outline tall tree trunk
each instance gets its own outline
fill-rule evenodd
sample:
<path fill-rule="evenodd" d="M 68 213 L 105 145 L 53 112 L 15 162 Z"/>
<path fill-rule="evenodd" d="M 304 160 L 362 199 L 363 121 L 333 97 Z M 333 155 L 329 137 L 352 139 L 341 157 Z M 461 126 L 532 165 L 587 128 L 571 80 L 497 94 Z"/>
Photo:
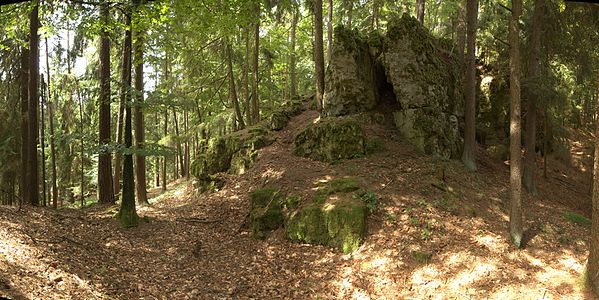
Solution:
<path fill-rule="evenodd" d="M 324 63 L 323 40 L 323 29 L 322 6 L 322 0 L 314 0 L 314 34 L 315 32 L 314 40 L 315 38 L 314 47 L 314 54 L 316 77 L 316 102 L 318 111 L 322 113 L 323 106 L 324 84 Z"/>
<path fill-rule="evenodd" d="M 136 92 L 135 103 L 135 144 L 138 151 L 143 150 L 145 141 L 145 130 L 144 117 L 142 108 L 142 104 L 144 100 L 143 89 L 144 84 L 143 80 L 143 54 L 144 32 L 139 28 L 135 28 L 135 38 L 134 53 L 135 57 L 134 61 L 135 65 L 135 88 Z M 146 162 L 145 154 L 137 153 L 135 163 L 136 186 L 137 196 L 137 201 L 141 204 L 149 204 L 147 197 Z M 133 1 L 139 11 L 140 8 L 140 0 Z M 140 23 L 138 19 L 137 26 Z"/>
<path fill-rule="evenodd" d="M 134 175 L 133 162 L 133 158 L 131 152 L 125 152 L 123 162 L 123 176 L 122 199 L 120 208 L 117 217 L 122 227 L 132 227 L 138 224 L 139 218 L 136 212 Z M 126 88 L 131 86 L 131 68 L 132 70 L 131 57 L 132 40 L 131 33 L 131 17 L 130 12 L 125 13 L 126 24 L 128 28 L 125 32 L 125 38 L 123 56 L 123 64 L 125 69 L 122 73 L 127 75 L 123 84 Z M 131 97 L 130 89 L 123 89 L 125 92 L 125 122 L 124 139 L 126 148 L 130 149 L 133 143 L 132 130 L 132 116 L 131 107 L 129 104 Z"/>
<path fill-rule="evenodd" d="M 31 205 L 35 206 L 39 206 L 39 196 L 38 159 L 37 147 L 39 143 L 38 136 L 38 109 L 38 88 L 39 66 L 39 38 L 38 34 L 39 22 L 38 14 L 39 6 L 39 0 L 33 0 L 33 8 L 30 15 L 29 59 L 28 94 L 28 162 L 27 181 L 28 199 Z"/>
<path fill-rule="evenodd" d="M 528 98 L 526 116 L 526 122 L 525 155 L 523 175 L 523 185 L 530 194 L 536 195 L 537 191 L 535 182 L 536 156 L 535 145 L 536 147 L 536 123 L 537 109 L 536 104 L 537 98 L 535 90 L 528 93 Z M 541 44 L 540 40 L 541 36 L 541 25 L 544 4 L 544 0 L 535 0 L 532 24 L 532 29 L 529 48 L 530 50 L 529 59 L 528 78 L 536 80 L 539 76 L 540 60 L 541 55 L 540 50 Z"/>
<path fill-rule="evenodd" d="M 511 100 L 510 119 L 510 218 L 510 234 L 513 244 L 517 247 L 521 247 L 523 231 L 522 224 L 521 165 L 521 115 L 520 82 L 520 59 L 519 20 L 522 9 L 522 4 L 521 0 L 512 0 L 512 14 L 509 24 L 510 54 L 510 96 Z"/>
<path fill-rule="evenodd" d="M 126 97 L 127 91 L 131 87 L 126 86 L 127 78 L 131 76 L 131 74 L 126 74 L 127 70 L 126 65 L 131 63 L 126 61 L 125 62 L 126 55 L 123 53 L 121 75 L 121 81 L 119 107 L 118 117 L 117 124 L 116 141 L 117 145 L 121 145 L 123 142 L 123 124 L 125 105 L 127 105 L 126 101 L 127 95 Z M 120 195 L 121 185 L 122 163 L 122 154 L 119 150 L 115 153 L 114 174 L 114 183 L 113 187 L 115 195 Z M 128 50 L 123 47 L 123 52 L 127 51 L 131 51 L 130 49 Z"/>
<path fill-rule="evenodd" d="M 28 96 L 29 64 L 29 49 L 24 47 L 21 50 L 21 60 L 20 83 L 21 90 L 20 93 L 21 101 L 20 105 L 21 119 L 21 168 L 19 194 L 21 202 L 29 197 L 29 190 L 27 173 L 29 169 L 28 166 L 28 160 L 29 156 L 28 151 L 29 150 L 28 146 L 29 140 L 28 136 L 29 132 L 28 120 L 29 116 L 28 111 Z"/>
<path fill-rule="evenodd" d="M 244 129 L 245 125 L 238 100 L 233 69 L 231 53 L 231 46 L 229 41 L 227 38 L 225 48 L 227 64 L 227 72 L 229 80 L 229 95 L 231 103 L 234 108 L 238 125 L 238 129 Z M 185 112 L 186 117 L 187 112 Z"/>
<path fill-rule="evenodd" d="M 48 104 L 49 118 L 50 142 L 51 157 L 52 179 L 52 204 L 53 208 L 58 208 L 58 200 L 57 177 L 56 158 L 56 154 L 54 134 L 54 106 L 52 100 L 51 77 L 49 61 L 48 41 L 46 37 L 45 42 L 46 61 L 47 81 Z"/>
<path fill-rule="evenodd" d="M 47 187 L 46 164 L 45 139 L 45 115 L 44 111 L 45 103 L 45 96 L 44 91 L 46 90 L 46 86 L 43 75 L 42 73 L 41 78 L 41 88 L 42 90 L 40 100 L 40 113 L 41 111 L 40 120 L 41 123 L 39 135 L 41 143 L 41 167 L 42 175 L 41 179 L 42 189 L 42 206 L 47 206 Z"/>
<path fill-rule="evenodd" d="M 100 152 L 98 162 L 98 202 L 108 204 L 114 203 L 113 183 L 112 180 L 111 151 L 109 147 L 111 137 L 110 94 L 110 43 L 109 34 L 106 28 L 110 21 L 108 2 L 104 2 L 101 6 L 100 10 L 103 26 L 101 33 L 99 54 L 100 62 L 100 87 L 99 110 L 99 142 Z"/>
<path fill-rule="evenodd" d="M 83 207 L 85 198 L 84 193 L 84 162 L 83 164 L 84 158 L 84 122 L 83 105 L 83 101 L 80 90 L 79 81 L 75 78 L 76 89 L 78 100 L 79 105 L 80 125 L 80 165 L 80 185 L 81 203 L 81 207 Z"/>
<path fill-rule="evenodd" d="M 478 0 L 467 0 L 467 52 L 468 50 L 467 58 L 466 75 L 465 94 L 466 98 L 465 113 L 464 150 L 463 148 L 462 161 L 467 168 L 472 171 L 476 171 L 477 169 L 475 158 L 475 149 L 476 145 L 475 140 L 475 124 L 476 102 L 476 71 L 475 67 L 476 39 L 476 33 L 478 10 Z"/>
<path fill-rule="evenodd" d="M 592 222 L 589 254 L 586 273 L 587 282 L 596 295 L 599 295 L 599 172 L 599 119 L 596 120 L 595 141 L 594 163 L 593 174 L 594 172 L 592 202 Z M 596 103 L 597 116 L 599 116 L 599 71 L 597 71 L 597 105 Z"/>
<path fill-rule="evenodd" d="M 333 31 L 333 19 L 332 21 L 333 15 L 333 8 L 334 8 L 333 4 L 333 0 L 329 0 L 328 2 L 329 8 L 328 12 L 327 33 L 327 56 L 326 60 L 328 64 L 331 60 L 332 54 Z"/>
<path fill-rule="evenodd" d="M 176 169 L 179 170 L 175 173 L 177 174 L 176 178 L 179 178 L 179 174 L 181 177 L 185 176 L 184 169 L 185 169 L 184 165 L 183 154 L 180 138 L 178 121 L 177 114 L 176 110 L 173 110 L 174 125 L 176 138 L 177 150 L 178 165 L 181 167 Z M 177 165 L 177 162 L 174 164 Z"/>
<path fill-rule="evenodd" d="M 348 17 L 348 21 L 347 25 L 350 29 L 352 28 L 353 10 L 353 1 L 350 0 L 349 2 Z"/>
<path fill-rule="evenodd" d="M 188 181 L 190 178 L 190 152 L 189 137 L 188 116 L 188 112 L 186 109 L 184 112 L 184 123 L 185 143 L 185 150 L 184 148 L 185 156 L 185 160 L 184 158 L 185 166 L 185 176 Z"/>
<path fill-rule="evenodd" d="M 425 8 L 425 0 L 417 0 L 416 5 L 416 16 L 418 21 L 422 24 L 424 24 Z"/>
<path fill-rule="evenodd" d="M 250 59 L 250 26 L 246 26 L 244 34 L 245 38 L 245 54 L 243 75 L 244 99 L 244 107 L 246 120 L 248 125 L 253 125 L 251 110 L 249 81 Z"/>
<path fill-rule="evenodd" d="M 259 19 L 260 13 L 260 6 L 258 2 L 256 5 L 257 9 L 258 19 L 255 24 L 254 37 L 254 42 L 253 65 L 253 79 L 252 102 L 252 117 L 253 121 L 252 124 L 256 124 L 260 121 L 259 98 L 259 93 L 258 95 L 259 87 L 259 39 L 260 23 Z"/>
<path fill-rule="evenodd" d="M 299 16 L 299 9 L 294 11 L 292 19 L 290 38 L 290 94 L 290 98 L 294 98 L 297 94 L 297 90 L 296 67 L 296 35 L 297 27 Z"/>

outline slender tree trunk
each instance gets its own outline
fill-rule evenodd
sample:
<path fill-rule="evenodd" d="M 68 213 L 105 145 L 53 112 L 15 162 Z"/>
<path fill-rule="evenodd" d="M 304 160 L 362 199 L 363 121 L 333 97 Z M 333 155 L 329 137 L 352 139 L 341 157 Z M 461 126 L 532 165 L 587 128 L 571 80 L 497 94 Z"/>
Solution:
<path fill-rule="evenodd" d="M 126 228 L 130 227 L 137 226 L 139 218 L 136 212 L 133 158 L 132 153 L 125 152 L 123 162 L 123 176 L 122 199 L 120 208 L 117 217 L 121 226 Z M 125 38 L 123 55 L 124 69 L 123 74 L 127 75 L 123 84 L 126 88 L 131 86 L 131 71 L 132 67 L 131 60 L 132 38 L 131 29 L 131 19 L 130 10 L 125 14 L 126 24 L 129 28 L 125 33 Z M 123 89 L 125 92 L 125 122 L 124 139 L 126 148 L 130 149 L 133 143 L 132 130 L 132 116 L 131 107 L 129 104 L 131 97 L 130 89 Z"/>
<path fill-rule="evenodd" d="M 80 153 L 80 185 L 81 203 L 81 207 L 83 207 L 85 198 L 84 193 L 84 122 L 83 105 L 83 101 L 80 90 L 79 81 L 75 79 L 76 90 L 78 99 L 79 106 L 80 124 Z"/>
<path fill-rule="evenodd" d="M 42 90 L 40 100 L 40 113 L 41 111 L 40 120 L 41 124 L 39 133 L 41 144 L 41 166 L 42 176 L 41 180 L 42 188 L 42 206 L 47 206 L 47 188 L 46 163 L 45 140 L 45 115 L 44 111 L 45 103 L 45 96 L 44 91 L 46 90 L 46 86 L 43 75 L 42 73 L 41 78 L 41 88 Z"/>
<path fill-rule="evenodd" d="M 167 189 L 167 157 L 165 156 L 163 157 L 162 174 L 162 191 L 166 191 Z M 164 113 L 164 137 L 168 136 L 168 111 L 167 109 Z"/>
<path fill-rule="evenodd" d="M 418 21 L 422 24 L 424 24 L 425 8 L 425 0 L 417 0 L 416 5 L 416 16 Z"/>
<path fill-rule="evenodd" d="M 296 67 L 296 35 L 297 27 L 299 16 L 299 9 L 294 11 L 292 20 L 290 38 L 290 50 L 291 54 L 290 61 L 290 98 L 293 98 L 297 96 L 297 90 Z"/>
<path fill-rule="evenodd" d="M 238 129 L 244 129 L 245 125 L 241 111 L 237 95 L 235 83 L 235 79 L 233 69 L 231 53 L 231 47 L 230 43 L 227 38 L 225 49 L 227 64 L 227 70 L 229 81 L 229 95 L 231 103 L 234 108 L 238 125 Z"/>
<path fill-rule="evenodd" d="M 519 20 L 522 9 L 522 4 L 521 0 L 512 0 L 512 14 L 509 25 L 510 53 L 510 96 L 511 100 L 510 121 L 510 214 L 510 234 L 512 241 L 516 247 L 521 247 L 523 231 L 522 225 L 521 164 L 521 114 L 520 83 L 520 59 Z"/>
<path fill-rule="evenodd" d="M 348 21 L 347 25 L 350 29 L 352 28 L 353 10 L 353 2 L 355 1 L 349 1 L 348 17 Z"/>
<path fill-rule="evenodd" d="M 535 182 L 536 156 L 535 145 L 536 147 L 536 117 L 537 119 L 536 94 L 535 90 L 528 93 L 528 98 L 526 116 L 525 160 L 523 175 L 523 185 L 530 194 L 536 195 L 537 191 Z M 544 0 L 535 0 L 532 24 L 532 30 L 530 40 L 530 49 L 528 75 L 529 79 L 537 79 L 539 75 L 540 62 L 541 32 L 541 25 L 544 4 Z"/>
<path fill-rule="evenodd" d="M 98 202 L 102 203 L 111 204 L 115 202 L 114 198 L 112 177 L 111 154 L 109 147 L 111 137 L 110 94 L 110 43 L 109 34 L 105 26 L 108 26 L 110 19 L 108 3 L 104 2 L 100 9 L 103 22 L 103 28 L 101 32 L 99 53 L 100 59 L 100 88 L 99 111 L 99 142 L 100 152 L 98 162 Z"/>
<path fill-rule="evenodd" d="M 253 121 L 252 124 L 257 124 L 260 120 L 259 97 L 259 43 L 259 39 L 260 23 L 259 18 L 255 24 L 254 38 L 253 73 L 253 79 L 252 102 L 252 117 Z M 257 8 L 258 18 L 260 13 L 260 8 L 259 4 L 256 4 Z"/>
<path fill-rule="evenodd" d="M 21 202 L 29 197 L 29 190 L 27 174 L 28 170 L 28 146 L 29 140 L 28 135 L 29 131 L 28 120 L 28 96 L 29 64 L 29 50 L 23 46 L 21 54 L 21 58 L 20 85 L 21 89 L 20 93 L 21 101 L 20 105 L 21 119 L 21 165 L 20 182 L 19 193 Z"/>
<path fill-rule="evenodd" d="M 39 197 L 38 158 L 37 147 L 39 143 L 38 136 L 38 108 L 38 93 L 39 61 L 39 38 L 38 34 L 39 22 L 38 14 L 39 6 L 39 0 L 33 0 L 33 8 L 30 15 L 29 58 L 28 95 L 28 125 L 29 129 L 28 138 L 28 162 L 27 181 L 28 199 L 32 206 L 39 206 Z"/>
<path fill-rule="evenodd" d="M 131 51 L 130 49 L 126 49 L 123 46 L 123 53 L 121 75 L 120 97 L 119 104 L 119 108 L 117 124 L 116 143 L 120 146 L 123 142 L 123 125 L 124 113 L 128 91 L 130 87 L 126 85 L 127 79 L 132 74 L 127 74 L 127 69 L 126 65 L 131 63 L 124 60 L 128 57 L 124 52 L 127 51 Z M 115 153 L 114 176 L 114 193 L 120 196 L 121 186 L 122 162 L 122 154 L 119 150 Z"/>
<path fill-rule="evenodd" d="M 599 173 L 599 119 L 596 120 L 595 141 L 594 164 L 593 172 L 594 176 L 593 184 L 592 205 L 592 222 L 590 244 L 590 248 L 586 272 L 587 276 L 586 275 L 587 282 L 596 295 L 599 295 Z M 599 71 L 597 71 L 597 105 L 596 103 L 597 116 L 599 116 Z"/>
<path fill-rule="evenodd" d="M 466 62 L 465 54 L 466 42 L 466 30 L 467 24 L 466 17 L 467 19 L 466 12 L 466 8 L 468 0 L 461 0 L 461 5 L 460 5 L 457 28 L 456 33 L 456 42 L 460 61 Z M 475 30 L 476 32 L 476 27 Z"/>
<path fill-rule="evenodd" d="M 188 181 L 190 178 L 190 150 L 189 139 L 188 116 L 188 112 L 186 109 L 184 112 L 184 119 L 185 147 L 184 152 L 185 150 L 185 161 L 184 159 L 185 167 L 185 176 Z"/>
<path fill-rule="evenodd" d="M 333 4 L 333 0 L 329 0 L 328 2 L 329 8 L 328 12 L 327 33 L 327 55 L 326 62 L 329 63 L 331 59 L 332 55 L 333 30 L 333 8 L 334 8 Z"/>
<path fill-rule="evenodd" d="M 143 62 L 144 32 L 139 28 L 135 29 L 136 38 L 134 48 L 134 53 L 135 57 L 134 61 L 135 67 L 135 88 L 136 92 L 135 101 L 135 144 L 138 151 L 142 151 L 144 149 L 145 137 L 145 130 L 144 117 L 142 108 L 142 104 L 144 100 Z M 137 197 L 137 201 L 143 205 L 148 204 L 147 193 L 146 164 L 146 160 L 145 155 L 141 153 L 136 153 L 135 168 Z M 134 3 L 138 10 L 139 9 L 140 1 L 136 0 Z M 139 19 L 137 23 L 139 25 Z"/>
<path fill-rule="evenodd" d="M 54 106 L 52 101 L 51 92 L 51 80 L 49 60 L 48 42 L 46 37 L 45 42 L 46 61 L 47 81 L 48 104 L 49 118 L 50 142 L 51 157 L 52 179 L 52 206 L 56 209 L 58 205 L 57 175 L 56 160 L 56 153 L 54 135 Z"/>
<path fill-rule="evenodd" d="M 323 106 L 324 84 L 324 63 L 323 40 L 323 29 L 322 6 L 322 0 L 314 0 L 314 31 L 315 35 L 314 52 L 315 67 L 316 77 L 316 102 L 318 111 L 322 113 Z"/>
<path fill-rule="evenodd" d="M 475 67 L 476 39 L 476 33 L 478 9 L 478 0 L 468 0 L 467 5 L 467 48 L 468 52 L 467 57 L 465 94 L 466 98 L 465 115 L 464 146 L 462 157 L 462 161 L 467 168 L 472 171 L 476 171 L 477 169 L 475 158 L 475 149 L 476 145 L 475 138 L 475 124 L 476 102 L 476 71 Z"/>
<path fill-rule="evenodd" d="M 245 27 L 245 54 L 243 75 L 244 95 L 244 107 L 246 120 L 248 125 L 252 125 L 253 123 L 251 111 L 249 80 L 250 58 L 250 26 Z"/>
<path fill-rule="evenodd" d="M 178 120 L 176 110 L 173 110 L 173 114 L 175 131 L 176 138 L 177 148 L 178 161 L 180 168 L 176 169 L 181 173 L 177 172 L 177 178 L 179 178 L 179 173 L 181 177 L 185 176 L 184 170 L 185 168 L 183 164 L 184 164 L 183 153 L 180 139 L 179 128 Z"/>

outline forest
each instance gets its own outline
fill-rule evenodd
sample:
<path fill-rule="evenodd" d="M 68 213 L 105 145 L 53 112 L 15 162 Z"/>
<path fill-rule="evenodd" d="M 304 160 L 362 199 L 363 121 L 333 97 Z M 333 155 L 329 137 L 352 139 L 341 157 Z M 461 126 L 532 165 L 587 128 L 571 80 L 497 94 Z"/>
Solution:
<path fill-rule="evenodd" d="M 531 0 L 65 0 L 1 0 L 0 5 L 0 299 L 595 299 L 599 297 L 599 115 L 599 1 Z"/>

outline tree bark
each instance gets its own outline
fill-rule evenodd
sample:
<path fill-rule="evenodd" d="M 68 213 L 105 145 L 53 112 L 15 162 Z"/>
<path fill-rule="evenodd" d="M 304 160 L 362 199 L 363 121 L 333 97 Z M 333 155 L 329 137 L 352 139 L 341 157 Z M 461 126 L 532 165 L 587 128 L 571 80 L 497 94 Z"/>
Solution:
<path fill-rule="evenodd" d="M 100 12 L 103 24 L 103 28 L 101 32 L 99 54 L 100 58 L 100 87 L 99 110 L 99 142 L 100 152 L 98 160 L 98 202 L 108 204 L 114 203 L 113 183 L 112 180 L 111 151 L 109 147 L 111 136 L 110 86 L 110 43 L 109 34 L 106 28 L 110 21 L 109 9 L 107 1 L 101 5 Z"/>
<path fill-rule="evenodd" d="M 21 168 L 19 194 L 21 200 L 20 202 L 29 197 L 28 180 L 27 173 L 29 169 L 28 166 L 28 160 L 29 156 L 28 152 L 29 148 L 28 146 L 29 140 L 28 136 L 29 132 L 28 119 L 28 96 L 29 64 L 29 49 L 24 47 L 21 50 L 21 60 L 20 85 L 21 89 L 20 93 L 21 101 L 20 105 L 21 119 Z"/>
<path fill-rule="evenodd" d="M 510 234 L 513 244 L 518 248 L 522 246 L 522 239 L 523 231 L 522 224 L 521 165 L 521 110 L 520 87 L 520 61 L 519 20 L 522 9 L 522 4 L 521 0 L 512 0 L 512 14 L 509 24 L 510 54 L 510 97 L 511 101 L 510 118 L 510 217 Z"/>
<path fill-rule="evenodd" d="M 258 19 L 255 24 L 254 36 L 253 71 L 253 79 L 252 102 L 252 117 L 253 121 L 252 124 L 257 124 L 260 120 L 259 97 L 259 39 L 260 23 L 259 19 L 260 15 L 260 5 L 256 4 L 257 9 Z"/>
<path fill-rule="evenodd" d="M 184 112 L 184 124 L 185 142 L 185 146 L 184 150 L 185 154 L 184 160 L 185 166 L 185 176 L 188 181 L 190 178 L 190 152 L 189 137 L 188 116 L 188 112 L 186 109 Z"/>
<path fill-rule="evenodd" d="M 38 112 L 39 108 L 38 99 L 39 56 L 39 38 L 38 34 L 39 22 L 38 14 L 39 6 L 39 0 L 33 0 L 33 8 L 30 15 L 29 57 L 28 95 L 28 145 L 27 180 L 26 189 L 28 192 L 27 197 L 31 205 L 35 206 L 39 206 L 39 189 L 38 166 L 38 158 L 37 147 L 39 143 L 38 134 Z"/>
<path fill-rule="evenodd" d="M 54 134 L 54 108 L 52 100 L 51 87 L 51 80 L 49 60 L 48 41 L 46 37 L 45 42 L 46 61 L 47 81 L 48 104 L 49 118 L 50 142 L 51 157 L 52 179 L 52 205 L 55 210 L 58 206 L 58 200 L 57 177 L 56 158 L 56 154 Z"/>
<path fill-rule="evenodd" d="M 535 145 L 536 147 L 536 127 L 537 111 L 536 102 L 537 100 L 536 91 L 529 91 L 528 96 L 526 119 L 525 158 L 524 162 L 523 179 L 523 185 L 530 194 L 536 195 L 537 191 L 535 182 L 536 156 Z M 534 7 L 532 25 L 532 29 L 529 48 L 530 49 L 528 74 L 528 78 L 535 80 L 539 77 L 540 59 L 541 56 L 540 51 L 541 44 L 540 40 L 541 36 L 541 20 L 543 12 L 544 0 L 534 0 Z"/>
<path fill-rule="evenodd" d="M 245 54 L 243 75 L 244 95 L 243 94 L 244 100 L 244 104 L 245 116 L 247 125 L 253 125 L 251 110 L 251 104 L 249 82 L 250 58 L 250 26 L 247 26 L 244 33 L 245 37 Z"/>
<path fill-rule="evenodd" d="M 40 100 L 40 113 L 41 111 L 40 120 L 41 125 L 40 128 L 39 136 L 41 143 L 41 167 L 42 175 L 41 179 L 42 191 L 42 200 L 41 205 L 45 207 L 47 204 L 47 182 L 46 169 L 45 134 L 45 96 L 44 92 L 46 89 L 44 78 L 42 73 L 41 78 L 41 91 L 42 89 Z"/>
<path fill-rule="evenodd" d="M 594 176 L 593 184 L 592 203 L 592 222 L 589 254 L 586 273 L 587 282 L 596 295 L 599 295 L 599 173 L 599 119 L 596 120 L 595 141 L 594 164 L 593 172 Z M 597 85 L 598 83 L 596 102 L 597 100 L 596 109 L 599 116 L 599 71 L 597 71 Z"/>
<path fill-rule="evenodd" d="M 417 19 L 420 23 L 424 25 L 425 7 L 425 0 L 417 0 L 416 5 L 416 15 Z"/>
<path fill-rule="evenodd" d="M 322 6 L 322 0 L 316 0 L 312 3 L 314 3 L 314 40 L 315 38 L 314 47 L 314 58 L 315 62 L 316 82 L 316 102 L 318 111 L 322 113 L 323 106 L 324 84 L 324 63 L 323 40 L 323 29 Z"/>
<path fill-rule="evenodd" d="M 127 79 L 131 74 L 127 74 L 127 64 L 130 64 L 130 62 L 126 61 L 127 55 L 124 53 L 127 51 L 131 52 L 131 49 L 127 49 L 123 46 L 123 56 L 121 64 L 121 80 L 119 108 L 117 124 L 116 141 L 117 145 L 120 147 L 123 142 L 123 124 L 125 105 L 127 105 L 126 101 L 127 97 L 126 95 L 130 87 L 126 85 Z M 122 163 L 122 154 L 119 150 L 115 153 L 114 176 L 114 192 L 116 195 L 120 195 L 121 185 Z M 115 199 L 119 197 L 120 196 L 116 196 Z"/>
<path fill-rule="evenodd" d="M 124 153 L 123 166 L 123 176 L 122 199 L 120 209 L 118 213 L 117 218 L 122 227 L 132 227 L 138 224 L 139 218 L 136 212 L 134 175 L 133 168 L 133 160 L 132 153 L 128 151 Z M 123 74 L 127 74 L 126 79 L 123 84 L 126 88 L 131 86 L 131 71 L 132 67 L 131 60 L 132 39 L 131 34 L 131 11 L 125 12 L 126 24 L 128 28 L 125 32 L 125 38 L 123 55 L 124 69 Z M 130 89 L 123 89 L 125 92 L 125 122 L 124 139 L 126 148 L 131 150 L 132 144 L 132 124 L 131 107 L 129 104 L 131 97 Z"/>
<path fill-rule="evenodd" d="M 168 52 L 165 52 L 164 73 L 164 80 L 166 87 L 166 92 L 168 93 L 170 92 L 169 85 L 169 59 Z M 162 174 L 162 190 L 163 192 L 167 190 L 167 157 L 165 156 L 163 157 Z M 164 137 L 168 137 L 168 109 L 165 109 L 164 114 Z"/>
<path fill-rule="evenodd" d="M 225 48 L 227 64 L 227 72 L 229 80 L 229 95 L 231 103 L 234 108 L 238 125 L 238 129 L 244 129 L 245 125 L 238 100 L 236 88 L 232 62 L 231 47 L 230 42 L 227 38 Z"/>
<path fill-rule="evenodd" d="M 299 9 L 296 9 L 293 14 L 291 27 L 290 38 L 290 94 L 290 98 L 294 98 L 297 94 L 297 90 L 296 67 L 296 35 L 297 27 L 299 16 Z"/>
<path fill-rule="evenodd" d="M 327 63 L 329 63 L 331 59 L 332 55 L 332 50 L 333 30 L 333 25 L 332 21 L 333 15 L 333 8 L 334 8 L 333 4 L 333 0 L 329 0 L 328 2 L 329 8 L 328 12 L 327 33 L 327 60 L 326 58 Z"/>
<path fill-rule="evenodd" d="M 475 134 L 476 94 L 476 70 L 475 66 L 476 52 L 476 33 L 478 10 L 478 0 L 467 0 L 467 56 L 466 75 L 465 94 L 466 98 L 465 113 L 464 150 L 463 148 L 462 161 L 467 168 L 472 171 L 476 171 L 477 169 L 475 158 L 475 149 L 476 145 L 475 138 Z"/>
<path fill-rule="evenodd" d="M 144 117 L 142 108 L 142 104 L 144 100 L 143 61 L 144 33 L 140 28 L 135 28 L 135 34 L 136 38 L 134 48 L 135 62 L 135 114 L 135 144 L 138 151 L 143 151 L 145 140 L 145 130 Z M 136 156 L 135 165 L 137 200 L 142 205 L 148 204 L 147 193 L 146 166 L 146 159 L 145 154 L 137 152 Z M 138 10 L 140 1 L 136 0 L 134 3 Z"/>
<path fill-rule="evenodd" d="M 173 110 L 173 114 L 175 131 L 177 147 L 178 166 L 179 165 L 180 166 L 177 170 L 176 174 L 177 174 L 176 178 L 177 178 L 185 176 L 184 165 L 183 153 L 180 139 L 178 119 L 176 110 Z M 177 165 L 177 162 L 174 164 Z"/>

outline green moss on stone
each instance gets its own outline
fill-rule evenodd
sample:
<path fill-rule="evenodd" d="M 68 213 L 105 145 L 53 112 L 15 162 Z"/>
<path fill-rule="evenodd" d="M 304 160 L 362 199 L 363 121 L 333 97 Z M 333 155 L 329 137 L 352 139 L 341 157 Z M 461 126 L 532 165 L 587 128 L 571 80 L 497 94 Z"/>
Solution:
<path fill-rule="evenodd" d="M 326 118 L 315 124 L 310 124 L 302 131 L 296 135 L 294 145 L 294 151 L 296 155 L 307 157 L 320 161 L 331 162 L 363 156 L 365 153 L 365 135 L 363 130 L 359 123 L 354 119 L 350 117 L 342 117 L 340 118 Z"/>
<path fill-rule="evenodd" d="M 282 211 L 282 196 L 277 190 L 269 188 L 262 189 L 257 189 L 250 194 L 251 204 L 251 213 L 250 213 L 252 233 L 253 237 L 262 239 L 266 237 L 269 232 L 278 228 L 283 224 L 284 217 Z"/>

